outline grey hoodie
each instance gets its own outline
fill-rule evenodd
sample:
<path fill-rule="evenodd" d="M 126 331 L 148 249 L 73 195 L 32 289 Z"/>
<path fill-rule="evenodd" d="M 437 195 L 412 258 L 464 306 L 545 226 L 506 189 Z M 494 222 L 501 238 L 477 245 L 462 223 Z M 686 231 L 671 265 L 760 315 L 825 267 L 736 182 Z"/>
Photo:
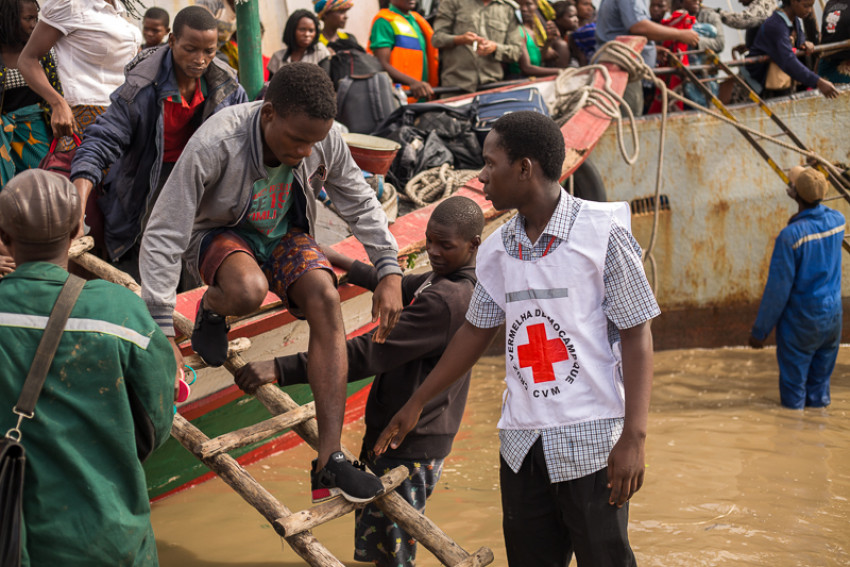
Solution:
<path fill-rule="evenodd" d="M 172 313 L 176 304 L 176 291 L 181 269 L 181 256 L 185 261 L 190 274 L 197 276 L 200 246 L 204 236 L 213 229 L 237 226 L 246 216 L 251 203 L 254 182 L 265 177 L 260 120 L 261 101 L 225 108 L 205 122 L 190 139 L 154 206 L 142 240 L 140 259 L 142 295 L 152 316 L 168 336 L 174 336 Z M 339 133 L 333 128 L 323 141 L 315 145 L 311 154 L 294 171 L 295 181 L 303 190 L 304 195 L 297 195 L 293 209 L 300 203 L 303 209 L 292 211 L 297 216 L 305 216 L 310 229 L 314 224 L 318 205 L 317 196 L 323 187 L 366 251 L 381 278 L 392 273 L 402 274 L 397 259 L 397 244 L 388 229 L 387 219 L 373 190 L 367 185 Z"/>

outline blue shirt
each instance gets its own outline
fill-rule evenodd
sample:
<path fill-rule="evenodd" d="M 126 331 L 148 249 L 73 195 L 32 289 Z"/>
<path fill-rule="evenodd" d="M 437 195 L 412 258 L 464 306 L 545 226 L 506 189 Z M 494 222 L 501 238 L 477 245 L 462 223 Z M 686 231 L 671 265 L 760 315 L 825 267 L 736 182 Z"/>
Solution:
<path fill-rule="evenodd" d="M 646 0 L 602 0 L 597 11 L 596 24 L 596 39 L 597 49 L 609 41 L 613 41 L 618 35 L 630 35 L 629 31 L 632 26 L 641 21 L 650 19 L 648 8 Z M 653 41 L 648 41 L 642 52 L 643 59 L 649 66 L 654 68 L 656 63 L 656 49 Z"/>
<path fill-rule="evenodd" d="M 841 309 L 841 250 L 845 224 L 845 219 L 841 213 L 822 205 L 805 210 L 792 217 L 788 224 L 777 237 L 771 260 L 768 279 L 757 317 L 751 333 L 754 338 L 764 341 L 783 315 L 789 309 L 811 320 L 815 320 Z"/>

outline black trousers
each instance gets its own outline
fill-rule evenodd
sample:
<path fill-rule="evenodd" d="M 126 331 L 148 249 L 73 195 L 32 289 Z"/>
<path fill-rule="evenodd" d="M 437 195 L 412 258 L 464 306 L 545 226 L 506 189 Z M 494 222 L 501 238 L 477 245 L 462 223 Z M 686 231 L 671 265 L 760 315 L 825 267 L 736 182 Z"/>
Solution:
<path fill-rule="evenodd" d="M 628 567 L 637 565 L 628 541 L 628 502 L 620 509 L 607 503 L 611 491 L 607 487 L 607 468 L 582 478 L 564 482 L 550 483 L 543 452 L 542 440 L 538 439 L 526 457 L 519 472 L 515 474 L 502 458 L 500 472 L 504 535 L 509 567 L 568 567 L 574 552 L 579 567 Z"/>

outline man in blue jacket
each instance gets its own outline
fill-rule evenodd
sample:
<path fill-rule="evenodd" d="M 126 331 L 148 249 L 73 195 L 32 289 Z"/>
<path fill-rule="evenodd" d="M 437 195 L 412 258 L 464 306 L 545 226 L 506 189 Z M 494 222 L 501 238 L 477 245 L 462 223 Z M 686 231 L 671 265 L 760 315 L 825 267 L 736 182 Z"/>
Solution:
<path fill-rule="evenodd" d="M 780 374 L 779 382 L 781 402 L 787 408 L 822 407 L 830 404 L 829 381 L 837 358 L 842 326 L 841 278 L 841 251 L 845 222 L 843 214 L 820 204 L 827 190 L 827 182 L 823 174 L 811 168 L 798 166 L 791 170 L 788 194 L 798 202 L 799 209 L 776 239 L 768 279 L 756 321 L 752 329 L 749 345 L 760 349 L 772 329 L 776 327 L 777 356 Z"/>
<path fill-rule="evenodd" d="M 203 7 L 190 6 L 177 13 L 167 47 L 147 51 L 129 65 L 125 83 L 111 95 L 111 105 L 86 132 L 85 140 L 77 152 L 72 165 L 71 178 L 85 200 L 92 187 L 103 179 L 104 171 L 110 170 L 105 181 L 106 193 L 98 202 L 104 214 L 106 249 L 111 260 L 133 275 L 138 278 L 138 253 L 142 230 L 155 200 L 190 137 L 205 120 L 222 108 L 247 101 L 247 95 L 237 81 L 234 70 L 215 59 L 218 27 L 215 18 Z"/>

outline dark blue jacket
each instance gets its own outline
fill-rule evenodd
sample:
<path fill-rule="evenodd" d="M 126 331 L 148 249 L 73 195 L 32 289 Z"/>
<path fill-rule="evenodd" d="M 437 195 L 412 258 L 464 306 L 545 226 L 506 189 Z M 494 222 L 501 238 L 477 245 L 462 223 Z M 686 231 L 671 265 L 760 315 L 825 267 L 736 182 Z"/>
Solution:
<path fill-rule="evenodd" d="M 752 334 L 756 339 L 764 340 L 781 319 L 789 317 L 816 322 L 830 317 L 841 310 L 841 252 L 845 223 L 844 215 L 821 204 L 813 208 L 804 210 L 792 217 L 788 224 L 777 237 L 771 260 L 768 279 Z"/>
<path fill-rule="evenodd" d="M 820 77 L 803 65 L 792 50 L 790 38 L 792 26 L 785 13 L 780 8 L 770 16 L 761 26 L 747 56 L 752 57 L 766 55 L 795 81 L 811 88 L 815 88 Z M 747 69 L 754 80 L 764 85 L 766 79 L 769 62 L 746 65 Z M 801 20 L 795 17 L 793 25 L 797 32 L 797 40 L 794 47 L 801 48 L 806 40 Z"/>
<path fill-rule="evenodd" d="M 174 73 L 170 47 L 145 51 L 127 67 L 124 84 L 112 93 L 110 106 L 86 131 L 83 143 L 76 153 L 71 170 L 71 179 L 84 178 L 96 184 L 102 180 L 104 170 L 110 169 L 104 182 L 105 193 L 98 203 L 104 215 L 104 228 L 107 251 L 112 259 L 116 260 L 135 244 L 141 235 L 144 222 L 155 199 L 154 192 L 159 185 L 164 142 L 163 133 L 163 100 L 180 93 Z M 248 101 L 246 93 L 237 81 L 235 72 L 228 66 L 214 59 L 203 75 L 208 89 L 202 109 L 201 122 L 223 108 Z"/>

